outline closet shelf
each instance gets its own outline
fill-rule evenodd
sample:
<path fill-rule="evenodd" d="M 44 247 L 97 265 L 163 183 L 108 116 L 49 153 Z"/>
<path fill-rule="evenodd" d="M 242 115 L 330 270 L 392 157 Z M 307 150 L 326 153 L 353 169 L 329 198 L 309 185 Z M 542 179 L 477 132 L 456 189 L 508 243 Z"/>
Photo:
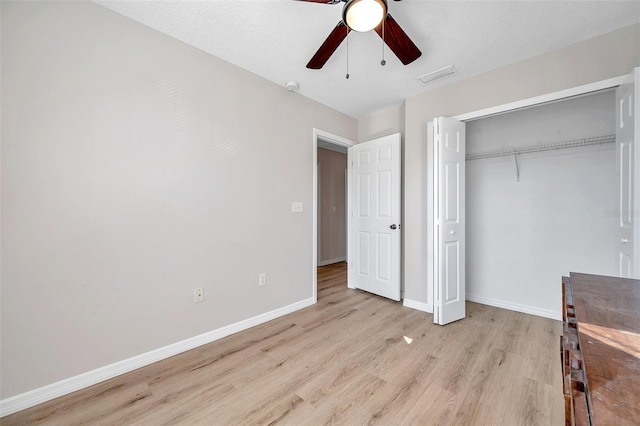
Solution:
<path fill-rule="evenodd" d="M 484 153 L 466 155 L 466 161 L 499 157 L 512 156 L 520 154 L 526 154 L 547 151 L 581 147 L 614 143 L 616 139 L 614 135 L 602 136 L 571 140 L 553 143 L 506 150 L 495 151 Z"/>

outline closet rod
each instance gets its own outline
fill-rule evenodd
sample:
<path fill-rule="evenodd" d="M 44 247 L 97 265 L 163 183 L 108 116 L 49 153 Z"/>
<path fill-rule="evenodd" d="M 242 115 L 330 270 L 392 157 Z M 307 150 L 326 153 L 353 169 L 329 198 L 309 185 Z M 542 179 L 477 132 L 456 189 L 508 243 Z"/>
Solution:
<path fill-rule="evenodd" d="M 512 156 L 516 154 L 524 154 L 547 151 L 581 147 L 614 143 L 616 139 L 614 135 L 605 135 L 607 136 L 602 136 L 587 138 L 565 141 L 554 143 L 505 150 L 476 154 L 472 154 L 466 155 L 466 160 L 472 160 L 492 158 L 497 157 Z"/>

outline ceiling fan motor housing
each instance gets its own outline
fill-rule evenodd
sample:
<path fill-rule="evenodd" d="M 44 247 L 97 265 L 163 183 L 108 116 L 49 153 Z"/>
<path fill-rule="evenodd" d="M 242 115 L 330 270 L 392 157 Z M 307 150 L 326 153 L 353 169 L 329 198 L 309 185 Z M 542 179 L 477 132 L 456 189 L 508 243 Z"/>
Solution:
<path fill-rule="evenodd" d="M 366 32 L 371 30 L 378 26 L 386 17 L 388 12 L 387 4 L 387 0 L 347 0 L 343 8 L 342 15 L 343 22 L 352 30 L 360 32 Z"/>

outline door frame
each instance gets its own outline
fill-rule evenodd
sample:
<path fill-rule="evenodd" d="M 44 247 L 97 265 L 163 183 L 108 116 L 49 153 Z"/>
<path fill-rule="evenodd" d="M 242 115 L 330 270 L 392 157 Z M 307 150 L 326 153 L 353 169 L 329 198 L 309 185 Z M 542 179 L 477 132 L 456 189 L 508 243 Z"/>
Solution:
<path fill-rule="evenodd" d="M 545 94 L 466 113 L 450 116 L 462 122 L 466 122 L 537 106 L 595 93 L 615 88 L 622 84 L 629 74 L 620 76 Z M 432 275 L 434 266 L 433 259 L 433 235 L 427 233 L 427 302 L 423 304 L 404 304 L 406 306 L 432 313 L 434 308 L 434 280 Z M 428 177 L 427 186 L 427 228 L 432 230 L 433 218 L 432 210 L 433 206 L 433 179 L 429 178 L 433 172 L 433 158 L 428 157 L 426 173 Z M 432 119 L 427 125 L 427 150 L 432 149 L 433 139 L 433 133 Z"/>
<path fill-rule="evenodd" d="M 488 117 L 527 108 L 560 101 L 614 88 L 622 84 L 628 74 L 620 76 L 566 89 L 516 101 L 467 113 L 457 115 L 450 117 L 460 121 L 465 122 Z"/>
<path fill-rule="evenodd" d="M 339 146 L 348 148 L 357 144 L 355 141 L 315 128 L 313 128 L 312 146 L 313 150 L 312 161 L 313 176 L 312 213 L 312 292 L 313 304 L 317 303 L 317 290 L 318 244 L 318 216 L 317 212 L 318 206 L 318 170 L 317 157 L 318 141 L 321 140 Z M 351 228 L 350 214 L 347 214 L 346 230 L 347 246 L 347 264 L 350 260 L 350 255 L 349 232 Z M 347 212 L 351 211 L 349 192 L 347 192 Z M 350 175 L 350 160 L 348 152 L 347 157 L 348 168 L 347 179 Z M 350 189 L 347 181 L 347 191 Z"/>

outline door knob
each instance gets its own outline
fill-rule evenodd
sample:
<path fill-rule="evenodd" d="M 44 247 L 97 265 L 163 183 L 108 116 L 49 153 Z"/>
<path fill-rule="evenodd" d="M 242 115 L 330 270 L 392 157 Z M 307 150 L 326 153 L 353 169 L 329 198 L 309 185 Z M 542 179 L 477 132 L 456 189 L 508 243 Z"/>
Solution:
<path fill-rule="evenodd" d="M 392 224 L 391 226 L 390 224 L 390 229 L 395 230 L 397 229 L 397 225 L 396 224 Z"/>
<path fill-rule="evenodd" d="M 622 244 L 626 244 L 630 241 L 629 240 L 625 238 L 621 238 L 621 242 Z"/>
<path fill-rule="evenodd" d="M 455 231 L 454 230 L 450 230 L 450 234 L 453 235 L 455 235 Z"/>

